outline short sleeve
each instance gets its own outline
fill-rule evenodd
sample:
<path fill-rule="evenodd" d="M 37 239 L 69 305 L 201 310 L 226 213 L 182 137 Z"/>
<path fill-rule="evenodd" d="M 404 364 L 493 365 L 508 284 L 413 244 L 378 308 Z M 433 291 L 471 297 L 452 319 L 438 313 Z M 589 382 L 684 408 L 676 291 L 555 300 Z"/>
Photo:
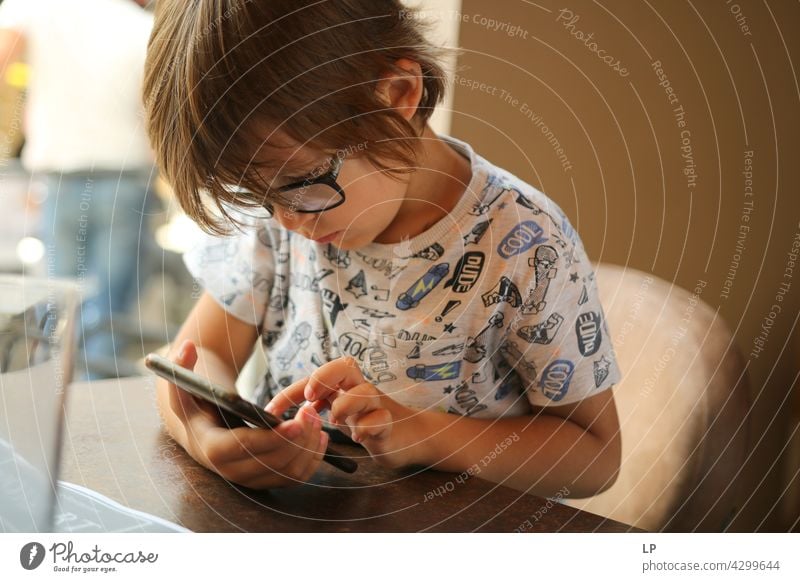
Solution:
<path fill-rule="evenodd" d="M 274 280 L 274 231 L 263 226 L 248 226 L 244 231 L 228 237 L 204 235 L 196 246 L 184 254 L 184 263 L 201 288 L 215 298 L 226 311 L 245 322 L 261 327 Z"/>
<path fill-rule="evenodd" d="M 38 0 L 4 0 L 0 5 L 0 29 L 11 29 L 20 31 L 25 33 L 29 32 L 33 15 L 36 10 L 43 8 Z"/>
<path fill-rule="evenodd" d="M 526 289 L 523 300 L 514 313 L 506 342 L 513 347 L 505 350 L 505 358 L 522 379 L 530 403 L 535 406 L 564 405 L 585 399 L 618 383 L 621 377 L 597 287 L 594 272 L 579 237 L 565 216 L 561 213 L 560 228 L 552 227 L 540 244 L 532 249 L 532 255 L 528 261 L 532 268 L 520 288 Z"/>

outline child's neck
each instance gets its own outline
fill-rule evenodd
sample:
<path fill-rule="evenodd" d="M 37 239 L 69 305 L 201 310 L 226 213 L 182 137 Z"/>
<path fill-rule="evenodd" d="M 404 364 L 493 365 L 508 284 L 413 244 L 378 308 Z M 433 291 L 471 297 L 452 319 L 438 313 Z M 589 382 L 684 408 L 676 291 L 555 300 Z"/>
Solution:
<path fill-rule="evenodd" d="M 440 138 L 426 125 L 419 141 L 417 169 L 411 176 L 407 184 L 405 199 L 391 224 L 375 240 L 380 243 L 387 244 L 396 243 L 423 233 L 449 213 L 461 199 L 471 179 L 471 163 Z"/>

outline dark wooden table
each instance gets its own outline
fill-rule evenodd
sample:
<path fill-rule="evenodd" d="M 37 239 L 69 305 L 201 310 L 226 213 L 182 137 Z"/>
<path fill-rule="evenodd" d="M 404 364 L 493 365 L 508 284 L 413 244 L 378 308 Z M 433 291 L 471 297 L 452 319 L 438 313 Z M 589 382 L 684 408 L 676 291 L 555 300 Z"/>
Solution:
<path fill-rule="evenodd" d="M 254 491 L 235 486 L 197 464 L 164 431 L 156 409 L 154 381 L 151 377 L 73 384 L 69 390 L 60 478 L 95 490 L 123 504 L 178 523 L 194 531 L 219 532 L 462 532 L 466 531 L 511 532 L 518 530 L 541 532 L 617 532 L 638 531 L 633 527 L 473 477 L 457 483 L 453 474 L 434 471 L 394 471 L 377 466 L 360 448 L 337 445 L 341 451 L 350 453 L 359 461 L 359 470 L 350 476 L 323 463 L 312 483 L 285 489 Z M 429 493 L 442 487 L 443 494 L 434 497 Z"/>

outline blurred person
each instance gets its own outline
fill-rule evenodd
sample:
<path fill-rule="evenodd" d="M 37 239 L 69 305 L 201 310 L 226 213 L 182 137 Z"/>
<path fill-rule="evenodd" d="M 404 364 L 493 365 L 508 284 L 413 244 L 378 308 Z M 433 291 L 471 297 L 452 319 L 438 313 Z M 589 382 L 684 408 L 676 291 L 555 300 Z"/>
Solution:
<path fill-rule="evenodd" d="M 25 144 L 21 160 L 34 179 L 46 183 L 47 195 L 42 207 L 39 230 L 46 246 L 46 272 L 48 277 L 70 277 L 93 283 L 81 310 L 87 369 L 106 371 L 88 373 L 89 378 L 111 375 L 118 369 L 116 358 L 124 348 L 124 334 L 114 331 L 114 317 L 131 310 L 147 276 L 147 256 L 152 254 L 153 238 L 147 224 L 154 200 L 149 188 L 153 159 L 142 124 L 141 85 L 147 43 L 152 26 L 152 15 L 144 9 L 145 0 L 4 0 L 0 6 L 0 74 L 12 63 L 24 58 L 31 70 L 25 113 Z"/>

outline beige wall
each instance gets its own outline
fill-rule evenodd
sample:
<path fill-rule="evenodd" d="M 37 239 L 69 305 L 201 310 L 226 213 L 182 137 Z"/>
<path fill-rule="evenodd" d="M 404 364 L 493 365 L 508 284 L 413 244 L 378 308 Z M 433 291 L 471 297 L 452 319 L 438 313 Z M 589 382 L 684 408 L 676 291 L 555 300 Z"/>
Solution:
<path fill-rule="evenodd" d="M 457 16 L 461 14 L 462 0 L 403 0 L 405 5 L 417 11 L 417 15 L 427 23 L 429 40 L 439 46 L 452 47 L 458 47 L 461 20 Z M 436 108 L 430 120 L 430 124 L 434 131 L 441 134 L 449 134 L 451 129 L 453 92 L 447 92 L 441 105 Z M 446 68 L 451 71 L 456 64 L 456 54 L 454 52 L 447 55 Z"/>
<path fill-rule="evenodd" d="M 798 2 L 706 1 L 688 3 L 659 0 L 644 2 L 571 0 L 566 2 L 507 0 L 495 2 L 464 0 L 461 10 L 460 46 L 464 49 L 456 82 L 452 134 L 473 143 L 480 153 L 531 182 L 560 204 L 580 231 L 591 258 L 648 271 L 689 290 L 705 281 L 702 297 L 728 322 L 749 365 L 752 388 L 752 444 L 762 439 L 745 470 L 750 477 L 748 502 L 734 529 L 785 529 L 797 516 L 778 517 L 785 488 L 780 451 L 790 429 L 792 400 L 784 400 L 797 376 L 800 347 L 795 329 L 800 303 L 800 256 L 791 279 L 786 278 L 787 253 L 800 230 L 800 146 L 800 95 L 795 67 L 800 67 L 796 27 L 800 19 Z M 750 354 L 783 282 L 791 283 L 760 354 Z M 752 152 L 752 194 L 744 180 L 746 152 Z M 594 51 L 601 51 L 614 62 L 607 64 Z M 661 78 L 652 64 L 661 61 Z"/>

